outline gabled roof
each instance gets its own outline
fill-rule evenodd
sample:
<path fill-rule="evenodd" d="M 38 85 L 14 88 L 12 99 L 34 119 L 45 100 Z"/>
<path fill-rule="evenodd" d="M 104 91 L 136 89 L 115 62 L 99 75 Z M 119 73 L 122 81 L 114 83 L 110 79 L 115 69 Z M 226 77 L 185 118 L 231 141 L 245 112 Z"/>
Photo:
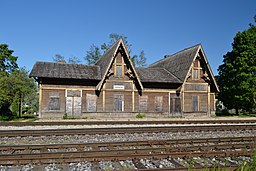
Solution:
<path fill-rule="evenodd" d="M 48 62 L 36 62 L 30 74 L 30 77 L 45 78 L 53 78 L 76 79 L 98 80 L 99 82 L 95 89 L 100 91 L 117 54 L 117 52 L 121 50 L 124 58 L 128 65 L 138 85 L 140 90 L 144 90 L 141 82 L 156 83 L 173 83 L 184 84 L 187 79 L 189 75 L 189 71 L 191 70 L 193 62 L 198 55 L 201 56 L 205 65 L 213 87 L 218 91 L 219 90 L 205 54 L 200 44 L 190 47 L 172 55 L 166 55 L 164 59 L 158 61 L 152 64 L 146 68 L 139 68 L 135 69 L 131 60 L 128 52 L 122 39 L 120 39 L 110 47 L 98 61 L 92 66 L 77 64 L 56 63 Z"/>
<path fill-rule="evenodd" d="M 51 78 L 61 78 L 82 79 L 99 80 L 101 79 L 100 72 L 100 70 L 98 66 L 90 66 L 79 64 L 70 64 L 62 63 L 44 62 L 36 62 L 36 63 L 33 68 L 29 75 L 30 77 L 34 77 Z"/>
<path fill-rule="evenodd" d="M 140 78 L 142 82 L 165 83 L 184 83 L 176 77 L 165 69 L 163 68 L 137 68 L 137 71 Z"/>
<path fill-rule="evenodd" d="M 184 83 L 186 80 L 192 67 L 193 62 L 198 55 L 199 52 L 201 52 L 204 61 L 210 74 L 211 79 L 216 90 L 219 91 L 217 84 L 204 52 L 202 47 L 201 44 L 197 44 L 197 45 L 185 49 L 172 55 L 166 55 L 164 59 L 158 61 L 150 65 L 149 68 L 164 68 L 175 76 Z"/>
<path fill-rule="evenodd" d="M 106 51 L 96 62 L 95 65 L 100 67 L 101 69 L 101 76 L 103 77 L 104 75 L 107 71 L 108 67 L 111 63 L 114 53 L 115 54 L 120 43 L 118 40 L 117 42 L 116 42 L 108 49 Z"/>
<path fill-rule="evenodd" d="M 101 80 L 97 86 L 96 85 L 96 90 L 101 90 L 102 87 L 107 75 L 109 70 L 110 70 L 111 66 L 112 65 L 117 52 L 120 47 L 124 52 L 124 57 L 126 57 L 128 61 L 132 71 L 135 76 L 135 78 L 138 83 L 140 90 L 144 89 L 143 88 L 142 84 L 134 66 L 131 60 L 128 52 L 122 39 L 120 39 L 110 47 L 104 54 L 104 55 L 94 64 L 100 66 L 101 70 L 102 79 Z"/>
<path fill-rule="evenodd" d="M 164 68 L 168 71 L 174 75 L 183 82 L 184 82 L 188 72 L 196 55 L 198 52 L 200 45 L 195 45 L 195 46 L 185 49 L 179 52 L 172 55 L 166 55 L 165 58 L 150 65 L 149 68 Z"/>

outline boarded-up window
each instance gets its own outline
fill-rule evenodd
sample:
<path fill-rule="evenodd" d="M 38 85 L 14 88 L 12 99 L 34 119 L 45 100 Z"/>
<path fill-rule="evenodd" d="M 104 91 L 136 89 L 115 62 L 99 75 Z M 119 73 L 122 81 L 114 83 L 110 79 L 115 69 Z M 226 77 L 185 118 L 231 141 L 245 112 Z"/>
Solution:
<path fill-rule="evenodd" d="M 147 110 L 148 98 L 148 96 L 140 96 L 139 99 L 139 111 L 144 112 L 148 111 Z"/>
<path fill-rule="evenodd" d="M 179 98 L 175 98 L 174 103 L 174 113 L 181 113 L 181 99 Z"/>
<path fill-rule="evenodd" d="M 193 72 L 193 79 L 198 80 L 199 78 L 199 71 L 198 73 L 199 70 L 198 69 L 194 69 Z"/>
<path fill-rule="evenodd" d="M 163 110 L 163 96 L 156 96 L 155 99 L 155 111 L 158 112 L 162 112 Z"/>
<path fill-rule="evenodd" d="M 66 95 L 66 97 L 81 97 L 81 90 L 67 90 Z"/>
<path fill-rule="evenodd" d="M 118 77 L 122 77 L 122 65 L 116 65 L 116 76 Z"/>
<path fill-rule="evenodd" d="M 88 94 L 86 95 L 87 107 L 87 112 L 96 112 L 97 108 L 97 96 L 95 95 Z"/>
<path fill-rule="evenodd" d="M 192 111 L 194 112 L 198 112 L 199 110 L 199 97 L 197 96 L 192 96 Z"/>
<path fill-rule="evenodd" d="M 124 110 L 124 99 L 123 95 L 119 94 L 114 94 L 114 111 L 119 112 L 125 111 Z"/>
<path fill-rule="evenodd" d="M 208 89 L 208 84 L 185 84 L 184 89 L 186 91 L 207 91 Z"/>
<path fill-rule="evenodd" d="M 48 109 L 51 110 L 60 110 L 60 101 L 59 96 L 50 96 L 49 98 L 49 102 Z"/>
<path fill-rule="evenodd" d="M 179 98 L 170 98 L 170 113 L 175 114 L 180 114 L 181 112 L 181 99 Z"/>

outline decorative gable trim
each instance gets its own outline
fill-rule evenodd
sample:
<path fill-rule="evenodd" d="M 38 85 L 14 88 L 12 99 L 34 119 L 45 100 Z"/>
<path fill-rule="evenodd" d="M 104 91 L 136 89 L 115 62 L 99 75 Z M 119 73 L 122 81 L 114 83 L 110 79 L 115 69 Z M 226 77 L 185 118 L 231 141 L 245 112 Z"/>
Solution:
<path fill-rule="evenodd" d="M 113 46 L 110 48 L 115 48 L 113 52 L 114 53 L 110 55 L 111 59 L 107 65 L 108 65 L 103 76 L 101 80 L 96 87 L 96 91 L 100 91 L 101 90 L 106 79 L 110 73 L 109 72 L 112 64 L 119 48 L 121 47 L 124 51 L 125 55 L 123 56 L 126 56 L 128 60 L 128 61 L 130 64 L 132 71 L 130 72 L 133 72 L 135 76 L 135 78 L 138 83 L 140 90 L 143 90 L 143 87 L 139 77 L 135 69 L 129 56 L 129 54 L 124 44 L 122 39 L 119 39 L 117 43 L 117 46 Z M 127 73 L 130 74 L 132 73 Z M 107 51 L 106 52 L 107 54 Z M 104 58 L 104 55 L 103 56 Z"/>
<path fill-rule="evenodd" d="M 193 60 L 190 66 L 187 74 L 184 80 L 183 84 L 183 86 L 190 75 L 190 71 L 192 70 L 193 64 L 193 63 L 197 57 L 198 55 L 199 57 L 199 52 L 203 53 L 202 54 L 203 59 L 206 65 L 208 71 L 209 71 L 211 79 L 212 80 L 217 91 L 219 92 L 219 88 L 218 87 L 214 76 L 208 61 L 201 45 L 201 43 L 198 47 L 197 52 L 196 51 L 194 58 L 193 56 Z"/>

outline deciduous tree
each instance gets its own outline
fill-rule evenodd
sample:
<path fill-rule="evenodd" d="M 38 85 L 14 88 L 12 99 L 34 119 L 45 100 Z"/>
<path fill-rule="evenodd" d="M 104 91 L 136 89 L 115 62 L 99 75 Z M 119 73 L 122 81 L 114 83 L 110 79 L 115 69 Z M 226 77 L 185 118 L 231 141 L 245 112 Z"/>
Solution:
<path fill-rule="evenodd" d="M 56 62 L 62 62 L 66 63 L 66 61 L 65 57 L 59 54 L 55 54 L 54 58 L 53 56 L 53 61 Z M 73 64 L 77 64 L 81 63 L 81 61 L 78 57 L 74 56 L 73 57 L 69 57 L 67 61 L 69 62 L 67 63 Z"/>
<path fill-rule="evenodd" d="M 140 55 L 132 55 L 132 45 L 130 44 L 129 43 L 126 36 L 117 34 L 115 33 L 111 33 L 109 36 L 109 42 L 107 43 L 103 43 L 100 47 L 100 48 L 94 44 L 91 46 L 89 51 L 87 51 L 86 56 L 83 58 L 86 60 L 87 64 L 92 65 L 103 55 L 105 51 L 111 47 L 114 43 L 120 39 L 122 39 L 124 42 L 125 46 L 127 46 L 129 55 L 131 56 L 131 59 L 134 65 L 138 67 L 146 66 L 146 58 L 144 54 L 144 51 L 141 51 Z"/>
<path fill-rule="evenodd" d="M 89 52 L 88 50 L 85 57 L 84 58 L 86 61 L 88 65 L 92 65 L 96 63 L 95 62 L 102 56 L 102 54 L 99 47 L 93 44 L 94 45 L 91 45 Z"/>
<path fill-rule="evenodd" d="M 238 32 L 234 38 L 232 45 L 232 51 L 227 53 L 224 57 L 223 64 L 218 67 L 219 76 L 218 83 L 220 87 L 219 99 L 224 103 L 224 105 L 230 109 L 236 109 L 237 114 L 239 109 L 242 109 L 249 112 L 256 108 L 256 26 L 251 23 L 249 29 L 245 30 L 242 32 Z"/>
<path fill-rule="evenodd" d="M 3 73 L 3 72 L 6 73 L 10 73 L 16 69 L 18 68 L 18 66 L 16 62 L 17 62 L 17 57 L 12 55 L 14 51 L 9 49 L 7 44 L 0 44 L 0 72 Z"/>
<path fill-rule="evenodd" d="M 28 77 L 28 72 L 23 68 L 19 69 L 17 62 L 16 64 L 17 58 L 17 57 L 11 54 L 15 51 L 8 49 L 8 45 L 4 44 L 0 44 L 0 116 L 11 116 L 12 112 L 9 107 L 15 102 L 19 103 L 30 96 L 35 98 L 37 97 L 31 94 L 37 93 L 36 90 L 36 85 L 35 81 L 31 78 Z"/>

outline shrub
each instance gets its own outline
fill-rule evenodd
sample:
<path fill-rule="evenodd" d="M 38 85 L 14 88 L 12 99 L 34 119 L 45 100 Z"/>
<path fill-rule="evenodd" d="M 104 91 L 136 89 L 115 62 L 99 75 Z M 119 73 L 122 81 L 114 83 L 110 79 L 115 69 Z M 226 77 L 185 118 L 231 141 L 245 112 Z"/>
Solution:
<path fill-rule="evenodd" d="M 138 113 L 136 116 L 136 118 L 144 118 L 145 116 L 145 114 L 143 113 Z"/>

